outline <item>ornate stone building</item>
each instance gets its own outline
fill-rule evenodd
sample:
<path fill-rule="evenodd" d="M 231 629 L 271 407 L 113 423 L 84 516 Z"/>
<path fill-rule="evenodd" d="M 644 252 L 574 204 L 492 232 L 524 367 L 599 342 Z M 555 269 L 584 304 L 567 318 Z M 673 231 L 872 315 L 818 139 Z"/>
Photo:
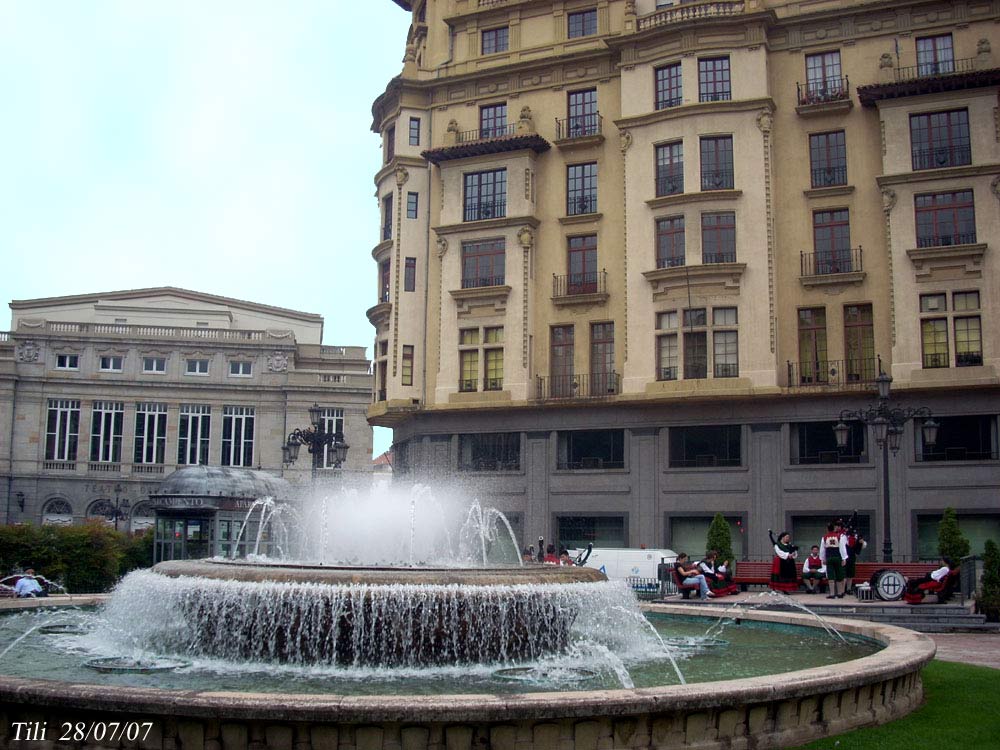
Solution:
<path fill-rule="evenodd" d="M 11 332 L 0 334 L 0 506 L 5 522 L 66 523 L 92 517 L 115 518 L 114 508 L 131 507 L 124 526 L 135 529 L 151 523 L 155 508 L 149 498 L 173 470 L 198 465 L 258 470 L 286 478 L 292 486 L 311 481 L 311 458 L 303 449 L 297 463 L 283 467 L 281 446 L 291 429 L 309 426 L 308 408 L 315 402 L 324 408 L 329 428 L 341 428 L 350 447 L 344 472 L 371 472 L 372 431 L 364 416 L 372 386 L 364 347 L 322 346 L 323 318 L 317 315 L 170 287 L 11 302 Z M 190 522 L 182 537 L 199 542 L 209 526 Z M 200 520 L 197 507 L 182 508 L 179 517 Z"/>
<path fill-rule="evenodd" d="M 1000 537 L 1000 466 L 997 439 L 1000 387 L 1000 275 L 992 240 L 1000 230 L 1000 73 L 991 46 L 1000 16 L 996 2 L 899 0 L 788 2 L 781 0 L 395 0 L 412 15 L 402 70 L 373 105 L 373 129 L 383 137 L 384 167 L 374 176 L 383 217 L 373 255 L 378 267 L 377 303 L 367 312 L 376 331 L 373 424 L 394 427 L 394 473 L 458 475 L 513 516 L 526 539 L 539 534 L 565 542 L 698 549 L 714 512 L 731 519 L 743 555 L 767 555 L 767 529 L 789 528 L 804 544 L 816 538 L 830 516 L 857 509 L 877 552 L 884 534 L 881 453 L 867 427 L 853 421 L 845 448 L 839 450 L 832 429 L 842 410 L 866 406 L 880 367 L 892 376 L 895 404 L 930 407 L 941 427 L 935 446 L 921 444 L 921 422 L 908 422 L 889 461 L 890 524 L 898 557 L 934 555 L 935 525 L 944 507 L 955 506 L 977 549 L 985 536 Z"/>

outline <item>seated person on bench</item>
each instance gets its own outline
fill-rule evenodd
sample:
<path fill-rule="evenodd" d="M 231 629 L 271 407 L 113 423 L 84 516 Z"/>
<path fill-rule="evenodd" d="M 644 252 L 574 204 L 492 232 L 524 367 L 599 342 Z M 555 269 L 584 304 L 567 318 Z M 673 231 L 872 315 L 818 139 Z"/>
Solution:
<path fill-rule="evenodd" d="M 957 580 L 959 566 L 949 558 L 943 556 L 941 560 L 942 566 L 921 578 L 907 581 L 907 589 L 903 599 L 907 602 L 913 604 L 922 602 L 927 593 L 936 593 L 939 603 L 946 601 L 950 596 Z"/>
<path fill-rule="evenodd" d="M 710 550 L 704 559 L 698 565 L 699 572 L 703 574 L 711 590 L 716 596 L 732 594 L 738 592 L 738 587 L 732 583 L 732 575 L 726 561 L 718 564 L 718 551 Z"/>
<path fill-rule="evenodd" d="M 688 557 L 686 553 L 680 552 L 674 565 L 675 569 L 675 574 L 680 585 L 691 587 L 697 586 L 699 590 L 700 598 L 704 600 L 714 595 L 709 590 L 708 584 L 704 575 L 699 572 L 698 567 L 688 561 Z"/>
<path fill-rule="evenodd" d="M 35 576 L 35 572 L 33 568 L 27 568 L 14 587 L 14 593 L 17 598 L 28 598 L 47 597 L 49 592 L 39 583 Z"/>
<path fill-rule="evenodd" d="M 826 566 L 820 557 L 818 545 L 813 545 L 809 554 L 804 561 L 802 567 L 802 579 L 807 593 L 814 594 L 818 592 L 818 586 L 827 579 L 826 572 Z"/>

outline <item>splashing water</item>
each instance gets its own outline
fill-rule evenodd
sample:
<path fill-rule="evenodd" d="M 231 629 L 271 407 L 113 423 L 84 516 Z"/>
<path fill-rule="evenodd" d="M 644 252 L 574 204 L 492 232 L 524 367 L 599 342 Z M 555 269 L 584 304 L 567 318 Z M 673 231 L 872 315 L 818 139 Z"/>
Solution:
<path fill-rule="evenodd" d="M 705 631 L 705 637 L 712 637 L 721 633 L 726 625 L 734 620 L 728 615 L 735 610 L 746 611 L 752 611 L 776 605 L 791 606 L 808 614 L 814 618 L 830 638 L 837 639 L 844 644 L 849 643 L 842 633 L 823 619 L 820 615 L 792 597 L 772 590 L 768 590 L 755 594 L 744 601 L 729 605 L 722 613 L 716 622 Z M 749 605 L 746 603 L 755 599 L 765 600 L 755 604 Z"/>

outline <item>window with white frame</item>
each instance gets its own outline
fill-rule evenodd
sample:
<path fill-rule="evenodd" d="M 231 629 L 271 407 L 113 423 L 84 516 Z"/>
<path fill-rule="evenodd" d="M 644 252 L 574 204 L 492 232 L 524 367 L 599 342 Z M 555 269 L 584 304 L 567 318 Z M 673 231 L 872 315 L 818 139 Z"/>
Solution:
<path fill-rule="evenodd" d="M 145 356 L 142 360 L 142 369 L 144 373 L 160 374 L 164 374 L 166 370 L 166 357 L 150 356 Z"/>
<path fill-rule="evenodd" d="M 209 461 L 211 418 L 211 407 L 207 405 L 181 404 L 178 431 L 178 455 L 177 464 L 182 465 L 207 465 Z"/>
<path fill-rule="evenodd" d="M 255 432 L 255 408 L 247 406 L 223 406 L 223 427 L 221 465 L 225 466 L 244 467 L 253 465 L 254 438 Z"/>
<path fill-rule="evenodd" d="M 209 375 L 209 359 L 186 359 L 186 369 L 185 371 L 187 375 Z"/>
<path fill-rule="evenodd" d="M 119 355 L 102 355 L 99 359 L 99 370 L 103 372 L 121 372 L 123 369 L 123 356 Z"/>
<path fill-rule="evenodd" d="M 56 360 L 55 369 L 62 370 L 79 370 L 79 354 L 56 354 Z"/>
<path fill-rule="evenodd" d="M 328 407 L 323 409 L 322 416 L 322 425 L 324 432 L 340 435 L 340 440 L 345 440 L 343 435 L 344 431 L 344 412 L 342 408 L 334 408 Z M 333 446 L 329 445 L 325 445 L 323 449 L 322 464 L 322 468 L 333 468 L 335 455 L 333 451 Z"/>
<path fill-rule="evenodd" d="M 142 402 L 136 404 L 136 414 L 133 464 L 163 464 L 165 459 L 167 416 L 167 404 Z"/>
<path fill-rule="evenodd" d="M 123 431 L 124 407 L 123 402 L 103 401 L 95 401 L 93 405 L 91 428 L 90 463 L 119 463 L 121 459 L 121 447 Z"/>
<path fill-rule="evenodd" d="M 675 380 L 679 378 L 678 325 L 678 315 L 676 310 L 656 313 L 657 380 L 666 381 Z"/>
<path fill-rule="evenodd" d="M 253 368 L 252 366 L 252 362 L 244 360 L 234 360 L 229 362 L 229 375 L 235 377 L 251 377 Z"/>
<path fill-rule="evenodd" d="M 714 307 L 664 311 L 656 314 L 656 328 L 657 380 L 677 380 L 683 372 L 684 379 L 700 379 L 709 377 L 710 371 L 714 378 L 739 377 L 738 324 L 737 307 Z"/>
<path fill-rule="evenodd" d="M 46 428 L 45 461 L 73 462 L 76 460 L 79 434 L 80 412 L 80 400 L 50 399 L 48 405 Z"/>
<path fill-rule="evenodd" d="M 473 392 L 479 390 L 480 362 L 484 363 L 482 391 L 498 391 L 503 389 L 503 351 L 504 331 L 502 326 L 489 326 L 481 328 L 464 328 L 459 330 L 459 365 L 460 373 L 459 392 Z"/>

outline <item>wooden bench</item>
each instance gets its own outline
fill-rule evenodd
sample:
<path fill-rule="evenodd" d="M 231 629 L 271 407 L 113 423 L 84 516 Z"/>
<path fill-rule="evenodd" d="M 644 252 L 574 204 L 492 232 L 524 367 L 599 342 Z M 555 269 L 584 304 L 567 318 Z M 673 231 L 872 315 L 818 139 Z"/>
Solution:
<path fill-rule="evenodd" d="M 677 588 L 683 599 L 688 599 L 690 594 L 692 591 L 700 593 L 700 586 L 697 584 L 684 584 L 682 579 L 676 569 L 677 568 L 673 568 L 672 573 Z"/>
<path fill-rule="evenodd" d="M 857 562 L 854 580 L 861 582 L 870 580 L 874 574 L 880 570 L 889 569 L 899 571 L 906 579 L 920 578 L 934 570 L 938 566 L 928 563 L 895 563 L 873 562 Z M 736 572 L 732 581 L 740 586 L 757 585 L 770 585 L 772 561 L 736 561 Z M 796 564 L 801 584 L 801 562 L 796 559 Z"/>

